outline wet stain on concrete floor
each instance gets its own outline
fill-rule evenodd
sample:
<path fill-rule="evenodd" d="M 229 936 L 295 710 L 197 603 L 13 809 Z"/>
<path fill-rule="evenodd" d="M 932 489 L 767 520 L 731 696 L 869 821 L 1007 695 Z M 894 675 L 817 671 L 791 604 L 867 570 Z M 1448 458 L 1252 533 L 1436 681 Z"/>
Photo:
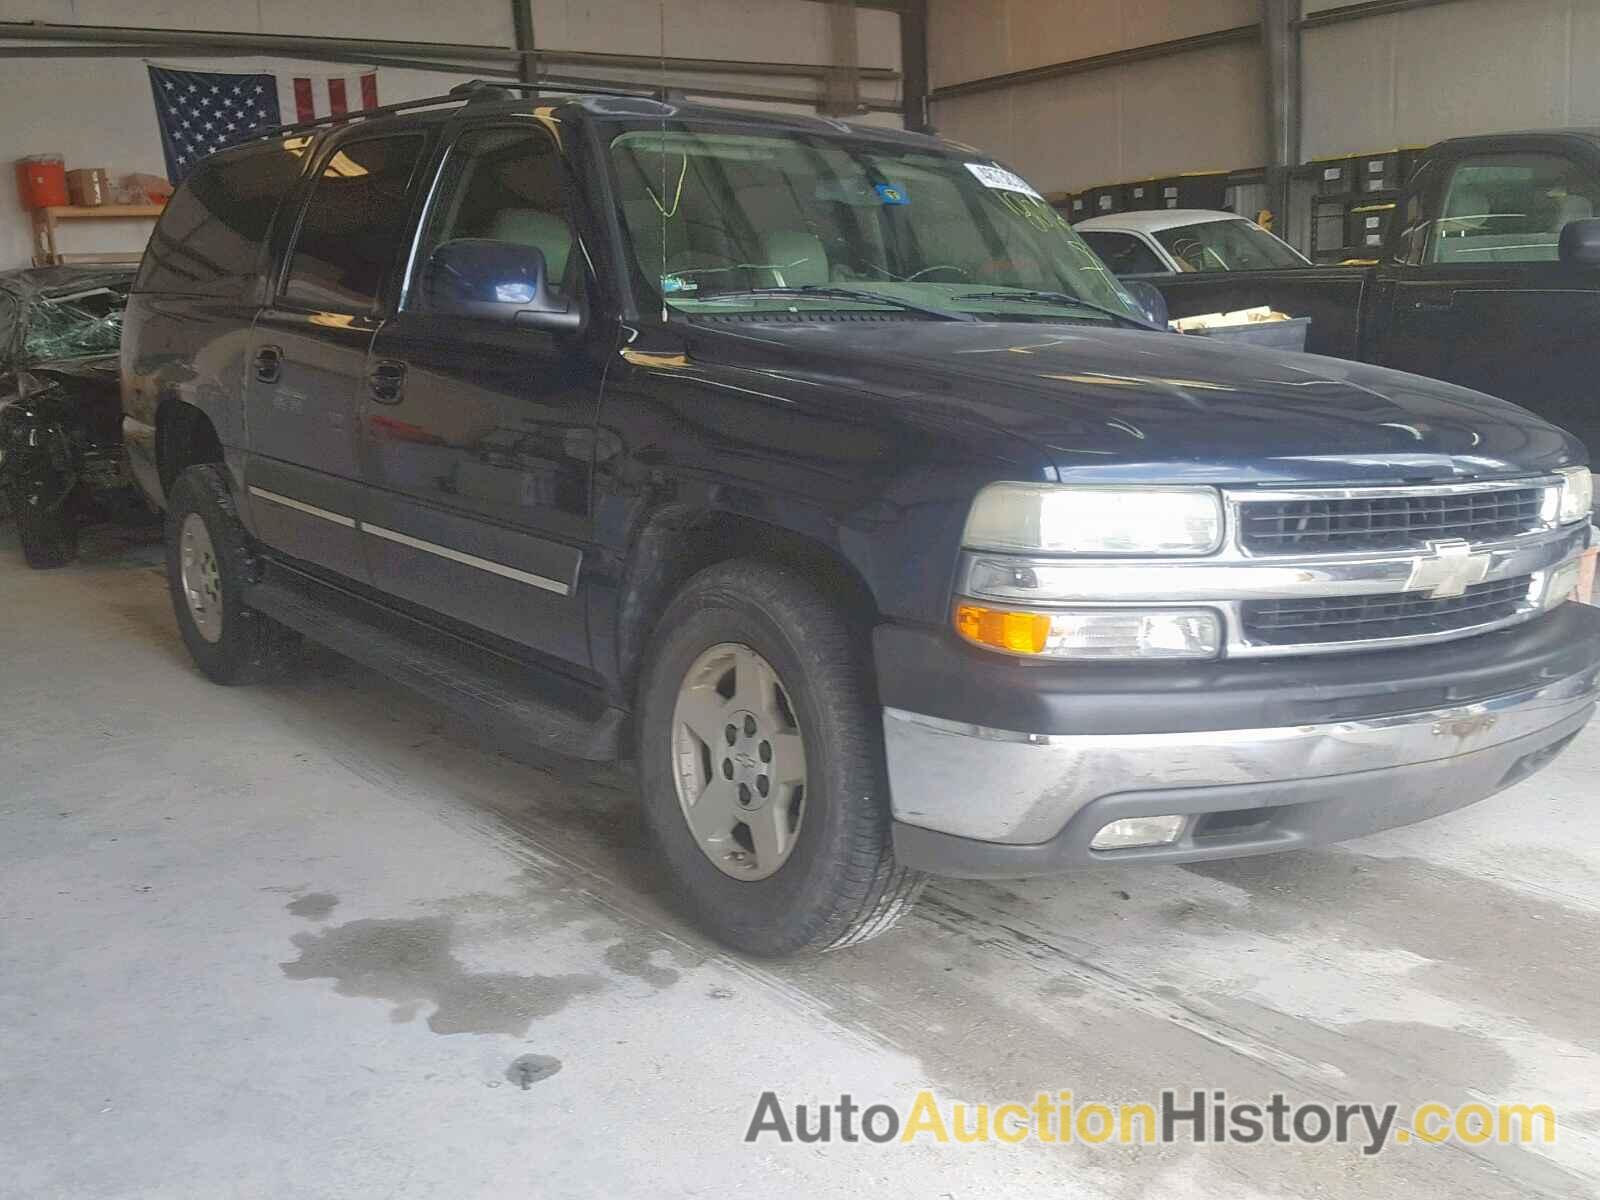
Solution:
<path fill-rule="evenodd" d="M 280 965 L 286 977 L 299 980 L 332 979 L 339 995 L 387 1000 L 407 1019 L 421 1003 L 436 1005 L 427 1025 L 435 1034 L 499 1033 L 522 1037 L 533 1021 L 561 1010 L 572 998 L 600 991 L 606 985 L 598 976 L 583 973 L 552 976 L 470 971 L 452 951 L 453 923 L 444 917 L 401 920 L 357 920 L 316 933 L 297 934 L 293 939 L 301 957 Z"/>
<path fill-rule="evenodd" d="M 533 1054 L 527 1054 L 518 1057 L 510 1064 L 505 1073 L 507 1079 L 524 1090 L 530 1090 L 532 1084 L 548 1078 L 561 1070 L 562 1065 L 561 1060 L 552 1056 Z"/>
<path fill-rule="evenodd" d="M 604 959 L 608 966 L 618 973 L 638 978 L 658 989 L 669 987 L 678 982 L 680 975 L 676 969 L 658 965 L 652 961 L 654 954 L 665 949 L 656 938 L 637 938 L 614 943 L 605 950 Z"/>
<path fill-rule="evenodd" d="M 339 902 L 337 897 L 328 893 L 317 892 L 301 896 L 285 906 L 288 913 L 310 920 L 320 921 L 326 919 Z"/>

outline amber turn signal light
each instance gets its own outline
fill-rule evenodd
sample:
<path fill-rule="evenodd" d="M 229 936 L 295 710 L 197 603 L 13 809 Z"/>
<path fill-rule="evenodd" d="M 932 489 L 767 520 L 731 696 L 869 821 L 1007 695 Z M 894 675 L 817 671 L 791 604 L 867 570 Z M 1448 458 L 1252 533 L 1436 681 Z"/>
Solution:
<path fill-rule="evenodd" d="M 955 625 L 961 635 L 974 643 L 1015 653 L 1038 654 L 1043 651 L 1051 629 L 1050 615 L 989 608 L 962 602 L 956 608 Z"/>

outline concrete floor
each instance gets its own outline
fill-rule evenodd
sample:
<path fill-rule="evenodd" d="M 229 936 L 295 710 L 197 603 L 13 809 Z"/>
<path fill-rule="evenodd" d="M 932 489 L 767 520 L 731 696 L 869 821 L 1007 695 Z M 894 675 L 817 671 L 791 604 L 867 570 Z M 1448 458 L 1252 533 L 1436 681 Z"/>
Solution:
<path fill-rule="evenodd" d="M 878 943 L 800 965 L 746 964 L 711 947 L 673 913 L 641 852 L 626 772 L 552 762 L 540 769 L 496 756 L 440 712 L 361 669 L 327 656 L 290 682 L 251 689 L 218 689 L 194 672 L 175 634 L 155 546 L 118 533 L 94 536 L 80 565 L 51 574 L 26 571 L 8 527 L 0 530 L 0 1195 L 24 1197 L 218 1197 L 829 1196 L 1340 1197 L 1570 1197 L 1600 1190 L 1600 809 L 1593 805 L 1600 727 L 1534 780 L 1464 813 L 1339 848 L 1191 869 L 1105 870 L 1017 884 L 936 883 L 915 916 Z M 1560 1141 L 1545 1150 L 1410 1145 L 1365 1159 L 1356 1148 L 793 1146 L 742 1143 L 759 1092 L 774 1087 L 788 1101 L 907 1102 L 925 1084 L 951 1099 L 997 1100 L 1068 1088 L 1082 1100 L 1152 1100 L 1164 1085 L 1327 1100 L 1543 1100 L 1559 1111 Z"/>

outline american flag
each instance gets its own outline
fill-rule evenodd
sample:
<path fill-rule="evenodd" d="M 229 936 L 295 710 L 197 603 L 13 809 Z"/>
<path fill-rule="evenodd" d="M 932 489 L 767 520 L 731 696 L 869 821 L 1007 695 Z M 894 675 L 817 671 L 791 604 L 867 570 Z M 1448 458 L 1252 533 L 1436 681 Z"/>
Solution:
<path fill-rule="evenodd" d="M 264 73 L 225 73 L 179 70 L 153 66 L 148 68 L 169 180 L 180 183 L 201 159 L 221 148 L 246 138 L 255 129 L 281 123 L 276 76 Z"/>
<path fill-rule="evenodd" d="M 296 121 L 307 121 L 321 117 L 378 107 L 377 72 L 370 71 L 354 76 L 331 76 L 323 77 L 293 76 L 291 85 Z"/>
<path fill-rule="evenodd" d="M 350 76 L 319 76 L 297 75 L 282 78 L 270 73 L 225 73 L 148 66 L 169 180 L 179 183 L 199 161 L 212 152 L 245 139 L 260 128 L 376 107 L 378 103 L 377 72 L 369 71 Z"/>

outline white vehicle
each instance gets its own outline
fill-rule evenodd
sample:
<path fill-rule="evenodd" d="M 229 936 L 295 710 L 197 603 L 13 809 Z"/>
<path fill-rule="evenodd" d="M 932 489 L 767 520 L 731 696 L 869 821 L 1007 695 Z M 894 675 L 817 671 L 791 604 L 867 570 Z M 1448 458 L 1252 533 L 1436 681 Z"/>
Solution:
<path fill-rule="evenodd" d="M 1194 272 L 1262 270 L 1311 266 L 1309 260 L 1259 224 L 1230 212 L 1190 209 L 1127 212 L 1094 217 L 1076 223 L 1074 229 L 1118 277 Z"/>

